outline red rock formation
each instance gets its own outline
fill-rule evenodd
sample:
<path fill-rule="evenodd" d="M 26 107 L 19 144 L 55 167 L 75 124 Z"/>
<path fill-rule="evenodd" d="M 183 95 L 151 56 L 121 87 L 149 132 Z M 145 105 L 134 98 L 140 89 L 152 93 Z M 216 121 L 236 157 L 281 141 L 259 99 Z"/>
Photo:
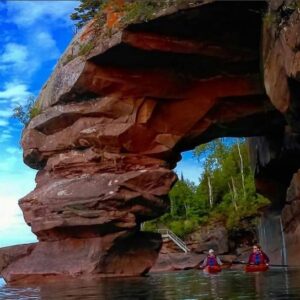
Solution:
<path fill-rule="evenodd" d="M 168 192 L 177 178 L 172 170 L 180 158 L 180 152 L 220 136 L 252 136 L 269 134 L 282 129 L 285 120 L 269 103 L 259 73 L 261 16 L 255 12 L 265 5 L 260 2 L 217 2 L 204 4 L 182 10 L 175 8 L 162 12 L 152 21 L 132 24 L 108 37 L 98 37 L 91 23 L 74 39 L 41 92 L 37 103 L 43 112 L 33 119 L 23 132 L 22 142 L 25 163 L 39 170 L 36 180 L 37 184 L 35 190 L 19 201 L 27 223 L 40 241 L 31 254 L 9 265 L 2 273 L 7 281 L 28 280 L 49 275 L 62 276 L 83 276 L 91 273 L 106 276 L 136 275 L 145 273 L 153 265 L 158 254 L 161 242 L 159 236 L 139 232 L 140 223 L 162 215 L 168 208 Z M 88 54 L 79 50 L 92 43 L 94 47 Z"/>
<path fill-rule="evenodd" d="M 299 14 L 299 6 L 297 1 L 271 1 L 268 11 L 264 19 L 263 40 L 264 85 L 271 102 L 285 117 L 286 123 L 282 129 L 266 136 L 252 140 L 252 150 L 253 158 L 256 168 L 256 183 L 258 190 L 272 200 L 275 213 L 282 216 L 287 252 L 288 264 L 294 265 L 298 264 L 300 243 L 299 239 L 300 233 L 298 223 L 299 216 L 298 211 L 298 186 L 299 177 L 297 171 L 300 167 L 299 156 L 300 152 L 299 99 L 300 92 L 299 75 L 300 68 L 299 61 L 299 31 L 300 27 Z"/>
<path fill-rule="evenodd" d="M 203 226 L 198 230 L 188 235 L 186 242 L 190 250 L 191 249 L 197 253 L 207 253 L 208 249 L 212 248 L 219 254 L 229 253 L 229 246 L 228 231 L 222 223 L 216 223 L 214 224 L 210 224 L 206 226 Z"/>
<path fill-rule="evenodd" d="M 36 244 L 25 244 L 23 245 L 9 246 L 0 249 L 0 272 L 6 268 L 9 265 L 17 260 L 29 255 L 33 250 L 35 248 Z"/>
<path fill-rule="evenodd" d="M 158 259 L 156 263 L 151 270 L 151 272 L 165 272 L 182 270 L 197 269 L 198 269 L 201 263 L 205 257 L 205 255 L 201 255 L 193 253 L 184 253 L 180 252 L 182 253 L 160 253 Z"/>
<path fill-rule="evenodd" d="M 84 238 L 68 238 L 55 241 L 39 242 L 30 253 L 30 254 L 11 263 L 2 273 L 5 280 L 12 282 L 31 282 L 48 280 L 49 278 L 54 277 L 61 279 L 68 277 L 76 277 L 80 276 L 84 277 L 93 276 L 109 277 L 114 276 L 133 276 L 147 273 L 153 265 L 156 259 L 161 246 L 161 242 L 158 234 L 154 233 L 138 233 L 134 234 L 123 232 L 119 232 L 102 237 Z"/>
<path fill-rule="evenodd" d="M 286 248 L 288 255 L 288 265 L 299 265 L 300 232 L 300 171 L 296 172 L 294 175 L 291 184 L 287 192 L 287 196 L 286 201 L 287 201 L 282 211 L 282 218 L 285 236 Z"/>

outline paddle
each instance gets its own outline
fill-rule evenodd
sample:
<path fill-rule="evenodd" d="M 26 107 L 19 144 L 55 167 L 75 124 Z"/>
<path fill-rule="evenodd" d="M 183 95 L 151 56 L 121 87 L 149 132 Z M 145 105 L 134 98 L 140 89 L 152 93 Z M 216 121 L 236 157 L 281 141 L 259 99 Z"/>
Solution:
<path fill-rule="evenodd" d="M 291 267 L 287 265 L 272 264 L 268 264 L 268 266 L 273 267 Z M 241 264 L 248 265 L 248 263 L 244 261 L 232 261 L 232 264 Z"/>

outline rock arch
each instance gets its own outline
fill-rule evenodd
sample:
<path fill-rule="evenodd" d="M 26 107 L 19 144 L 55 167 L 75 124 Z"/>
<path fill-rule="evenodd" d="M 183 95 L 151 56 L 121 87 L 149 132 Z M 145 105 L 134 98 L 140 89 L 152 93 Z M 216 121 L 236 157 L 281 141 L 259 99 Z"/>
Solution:
<path fill-rule="evenodd" d="M 23 132 L 22 142 L 25 163 L 38 170 L 35 190 L 19 201 L 25 218 L 40 242 L 24 257 L 11 264 L 2 272 L 7 281 L 36 279 L 45 276 L 87 276 L 91 274 L 103 276 L 138 275 L 148 271 L 157 257 L 161 244 L 160 235 L 140 232 L 140 222 L 161 216 L 168 208 L 168 193 L 177 178 L 172 170 L 180 159 L 180 152 L 193 148 L 197 145 L 222 136 L 250 137 L 258 188 L 282 208 L 285 192 L 295 171 L 299 168 L 297 123 L 298 67 L 286 54 L 291 48 L 298 49 L 292 42 L 294 32 L 288 18 L 285 24 L 289 29 L 281 33 L 287 37 L 286 43 L 278 38 L 281 28 L 275 28 L 274 24 L 262 27 L 262 17 L 266 9 L 265 2 L 221 2 L 204 2 L 194 6 L 172 7 L 160 13 L 151 21 L 130 25 L 108 37 L 97 38 L 91 24 L 75 37 L 41 92 L 38 101 L 42 113 L 33 119 Z M 79 50 L 93 42 L 93 49 L 84 55 Z M 276 12 L 282 10 L 272 3 L 269 10 Z M 261 34 L 263 30 L 263 57 L 261 53 Z M 284 175 L 277 172 L 284 165 Z"/>

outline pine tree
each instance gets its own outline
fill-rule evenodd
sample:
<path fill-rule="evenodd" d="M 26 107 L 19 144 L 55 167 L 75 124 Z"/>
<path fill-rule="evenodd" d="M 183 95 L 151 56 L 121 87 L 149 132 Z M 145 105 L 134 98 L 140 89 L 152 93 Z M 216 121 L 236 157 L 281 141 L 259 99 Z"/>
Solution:
<path fill-rule="evenodd" d="M 78 29 L 82 28 L 85 24 L 93 18 L 100 9 L 106 2 L 106 0 L 80 0 L 81 4 L 80 3 L 79 7 L 75 8 L 75 12 L 71 14 L 70 18 L 75 21 L 77 21 L 76 26 Z"/>

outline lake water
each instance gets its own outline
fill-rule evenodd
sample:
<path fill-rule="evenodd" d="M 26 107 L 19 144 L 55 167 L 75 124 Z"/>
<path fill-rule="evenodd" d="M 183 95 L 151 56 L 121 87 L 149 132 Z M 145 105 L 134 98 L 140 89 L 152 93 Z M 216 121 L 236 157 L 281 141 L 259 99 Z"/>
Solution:
<path fill-rule="evenodd" d="M 10 300 L 11 299 L 20 299 L 25 300 L 29 299 L 56 300 L 83 300 L 88 300 L 92 299 L 103 300 L 117 299 L 126 300 L 166 300 L 219 299 L 229 300 L 242 299 L 244 300 L 265 299 L 271 300 L 276 299 L 300 299 L 300 269 L 274 269 L 263 273 L 245 273 L 241 271 L 223 270 L 220 274 L 214 275 L 206 275 L 199 271 L 187 271 L 167 273 L 152 274 L 147 277 L 140 278 L 112 279 L 88 281 L 80 280 L 74 280 L 56 283 L 51 283 L 35 286 L 12 286 L 6 285 L 0 278 L 0 299 Z"/>

